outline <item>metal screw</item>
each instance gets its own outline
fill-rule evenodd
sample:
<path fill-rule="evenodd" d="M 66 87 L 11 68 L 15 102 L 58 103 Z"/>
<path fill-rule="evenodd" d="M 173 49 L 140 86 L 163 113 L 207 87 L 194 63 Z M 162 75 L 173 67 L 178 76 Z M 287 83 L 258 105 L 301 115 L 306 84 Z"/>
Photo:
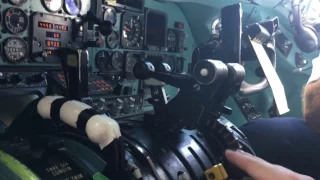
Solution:
<path fill-rule="evenodd" d="M 215 177 L 214 173 L 211 173 L 207 176 L 212 180 L 216 179 L 215 178 Z"/>

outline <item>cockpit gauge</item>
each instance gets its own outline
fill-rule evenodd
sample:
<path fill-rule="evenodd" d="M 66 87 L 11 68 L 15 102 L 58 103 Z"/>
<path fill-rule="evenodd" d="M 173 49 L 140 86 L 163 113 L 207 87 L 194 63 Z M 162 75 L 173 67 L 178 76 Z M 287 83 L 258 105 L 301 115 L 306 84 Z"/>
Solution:
<path fill-rule="evenodd" d="M 80 13 L 82 6 L 82 1 L 80 0 L 65 0 L 64 3 L 64 7 L 67 13 L 71 15 L 78 15 Z"/>
<path fill-rule="evenodd" d="M 176 73 L 183 73 L 184 65 L 184 59 L 182 58 L 177 58 L 176 61 Z"/>
<path fill-rule="evenodd" d="M 126 65 L 125 70 L 126 68 L 126 73 L 133 73 L 133 69 L 135 64 L 139 61 L 139 58 L 134 54 L 128 53 L 126 56 Z"/>
<path fill-rule="evenodd" d="M 215 35 L 219 36 L 221 31 L 222 31 L 222 27 L 221 20 L 222 19 L 218 18 L 214 20 L 212 24 L 212 34 Z"/>
<path fill-rule="evenodd" d="M 7 59 L 12 62 L 14 63 L 22 61 L 27 57 L 28 51 L 28 46 L 26 42 L 22 39 L 17 37 L 13 37 L 9 39 L 8 39 L 5 44 L 4 47 L 4 53 Z"/>
<path fill-rule="evenodd" d="M 142 26 L 140 20 L 136 17 L 132 16 L 132 17 L 125 21 L 123 26 L 122 29 L 122 37 L 124 41 L 126 47 L 130 47 L 137 46 L 139 47 L 139 43 L 141 40 L 142 30 Z"/>
<path fill-rule="evenodd" d="M 113 8 L 109 8 L 105 10 L 104 15 L 104 21 L 109 21 L 114 25 L 116 24 L 117 20 L 117 15 L 115 11 L 116 10 L 111 9 Z"/>
<path fill-rule="evenodd" d="M 176 32 L 172 29 L 168 29 L 168 37 L 167 41 L 168 45 L 168 51 L 171 52 L 177 52 L 177 40 L 178 40 Z"/>
<path fill-rule="evenodd" d="M 107 45 L 110 49 L 114 49 L 114 48 L 118 47 L 119 43 L 120 43 L 120 39 L 118 33 L 114 31 L 107 37 Z"/>
<path fill-rule="evenodd" d="M 170 66 L 171 70 L 171 72 L 175 72 L 176 70 L 176 60 L 174 56 L 166 56 L 165 61 L 164 59 L 164 63 L 166 63 Z"/>
<path fill-rule="evenodd" d="M 44 6 L 48 11 L 53 12 L 57 12 L 62 6 L 62 2 L 63 4 L 62 0 L 42 0 L 42 2 Z"/>
<path fill-rule="evenodd" d="M 26 13 L 21 9 L 17 8 L 10 8 L 5 14 L 5 19 L 4 17 L 6 28 L 11 32 L 9 33 L 15 34 L 24 32 L 28 27 L 28 17 Z"/>
<path fill-rule="evenodd" d="M 26 2 L 28 1 L 26 0 L 9 0 L 9 4 L 10 3 L 14 5 L 18 5 L 19 6 L 25 3 Z"/>
<path fill-rule="evenodd" d="M 103 50 L 99 51 L 96 55 L 95 61 L 97 68 L 101 69 L 99 70 L 104 70 L 108 69 L 108 68 L 110 61 L 110 56 L 108 52 Z"/>
<path fill-rule="evenodd" d="M 116 70 L 120 70 L 122 69 L 124 64 L 124 60 L 123 56 L 121 52 L 120 52 L 117 51 L 113 53 L 111 59 L 112 59 L 111 63 L 112 67 Z"/>

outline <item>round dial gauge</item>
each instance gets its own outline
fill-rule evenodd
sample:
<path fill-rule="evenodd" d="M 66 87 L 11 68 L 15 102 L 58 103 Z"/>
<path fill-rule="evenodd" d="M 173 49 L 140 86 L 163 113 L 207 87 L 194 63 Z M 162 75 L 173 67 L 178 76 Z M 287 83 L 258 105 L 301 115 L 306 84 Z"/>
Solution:
<path fill-rule="evenodd" d="M 111 64 L 113 68 L 117 70 L 121 70 L 124 64 L 124 61 L 122 53 L 116 51 L 116 53 L 115 51 L 112 55 L 112 60 Z"/>
<path fill-rule="evenodd" d="M 117 32 L 113 31 L 107 38 L 107 46 L 111 49 L 112 49 L 116 48 L 119 44 L 120 43 L 119 36 Z"/>
<path fill-rule="evenodd" d="M 108 8 L 104 13 L 104 21 L 109 21 L 114 25 L 116 24 L 117 20 L 117 15 L 115 11 L 116 10 L 111 9 L 113 8 Z"/>
<path fill-rule="evenodd" d="M 62 0 L 43 0 L 43 4 L 46 9 L 51 12 L 57 12 L 62 6 Z"/>
<path fill-rule="evenodd" d="M 108 52 L 103 50 L 101 51 L 99 51 L 96 56 L 95 61 L 97 68 L 99 68 L 101 70 L 106 70 L 108 67 L 110 59 L 110 56 Z"/>
<path fill-rule="evenodd" d="M 222 31 L 221 19 L 219 18 L 217 19 L 215 19 L 212 24 L 212 34 L 214 35 L 218 35 L 219 36 L 221 31 Z"/>
<path fill-rule="evenodd" d="M 175 62 L 176 64 L 175 59 L 173 56 L 167 56 L 165 60 L 164 59 L 164 63 L 166 63 L 170 66 L 171 70 L 171 72 L 175 72 L 175 65 L 176 67 Z"/>
<path fill-rule="evenodd" d="M 176 51 L 177 41 L 176 33 L 172 30 L 169 30 L 168 33 L 168 40 L 167 38 L 168 42 L 168 49 L 170 52 L 174 52 Z"/>
<path fill-rule="evenodd" d="M 18 62 L 23 60 L 26 58 L 28 51 L 28 46 L 26 42 L 22 39 L 17 37 L 13 37 L 13 38 L 8 39 L 5 44 L 4 48 L 4 52 L 7 59 L 12 62 Z"/>
<path fill-rule="evenodd" d="M 25 3 L 27 0 L 9 0 L 9 4 L 10 3 L 14 5 L 18 5 L 19 6 Z"/>
<path fill-rule="evenodd" d="M 14 34 L 21 33 L 27 29 L 28 25 L 28 17 L 26 13 L 22 10 L 18 8 L 12 8 L 8 10 L 5 15 L 5 24 L 7 28 L 10 32 Z"/>
<path fill-rule="evenodd" d="M 132 73 L 133 71 L 134 66 L 139 60 L 137 56 L 135 56 L 137 55 L 127 54 L 126 59 L 126 72 L 128 73 Z"/>
<path fill-rule="evenodd" d="M 178 73 L 182 73 L 183 71 L 184 66 L 184 62 L 182 58 L 178 58 L 176 61 L 176 72 Z"/>
<path fill-rule="evenodd" d="M 79 14 L 81 10 L 82 4 L 81 0 L 65 0 L 64 4 L 65 10 L 66 10 L 68 14 L 73 15 L 77 15 Z"/>
<path fill-rule="evenodd" d="M 123 37 L 126 41 L 126 45 L 129 47 L 135 46 L 135 45 L 139 46 L 140 38 L 140 37 L 142 33 L 142 28 L 141 23 L 138 18 L 132 17 L 131 18 L 124 22 L 124 25 L 122 29 L 123 31 Z"/>

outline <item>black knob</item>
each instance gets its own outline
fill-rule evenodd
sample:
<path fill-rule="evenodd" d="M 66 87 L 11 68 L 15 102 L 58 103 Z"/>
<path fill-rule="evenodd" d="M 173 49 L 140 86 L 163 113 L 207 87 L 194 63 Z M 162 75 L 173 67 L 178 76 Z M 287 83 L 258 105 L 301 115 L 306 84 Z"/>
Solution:
<path fill-rule="evenodd" d="M 10 83 L 13 84 L 17 84 L 21 82 L 22 80 L 22 79 L 21 75 L 17 73 L 18 74 L 14 74 L 10 76 Z"/>
<path fill-rule="evenodd" d="M 99 23 L 100 28 L 100 32 L 103 36 L 108 37 L 113 31 L 113 27 L 111 22 L 109 21 L 102 21 L 100 25 Z"/>
<path fill-rule="evenodd" d="M 149 62 L 139 62 L 135 64 L 133 69 L 133 73 L 135 77 L 141 80 L 145 80 L 151 78 L 150 73 L 155 71 L 155 68 L 153 64 Z"/>
<path fill-rule="evenodd" d="M 226 106 L 222 107 L 221 113 L 228 115 L 231 115 L 232 113 L 232 109 L 229 107 Z"/>
<path fill-rule="evenodd" d="M 35 83 L 39 83 L 45 80 L 47 76 L 48 75 L 44 72 L 42 73 L 36 74 L 32 76 L 28 79 L 28 84 Z"/>

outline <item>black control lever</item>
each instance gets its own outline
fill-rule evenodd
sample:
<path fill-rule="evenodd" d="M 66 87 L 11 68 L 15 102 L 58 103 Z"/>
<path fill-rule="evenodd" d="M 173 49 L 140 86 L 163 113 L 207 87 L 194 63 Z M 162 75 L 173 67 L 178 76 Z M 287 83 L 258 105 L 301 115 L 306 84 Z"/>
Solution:
<path fill-rule="evenodd" d="M 62 68 L 64 73 L 66 85 L 67 85 L 67 96 L 69 99 L 81 101 L 83 97 L 84 98 L 88 97 L 88 65 L 89 59 L 87 50 L 76 49 L 68 47 L 64 47 L 66 48 L 60 48 L 54 51 L 53 53 L 59 57 L 60 57 L 61 61 Z"/>
<path fill-rule="evenodd" d="M 192 85 L 193 77 L 188 75 L 176 74 L 161 71 L 156 72 L 156 68 L 155 67 L 152 63 L 148 62 L 139 62 L 135 64 L 133 71 L 135 77 L 141 80 L 145 80 L 148 79 L 153 78 L 175 87 L 180 88 L 188 88 L 192 87 Z"/>
<path fill-rule="evenodd" d="M 163 107 L 157 107 L 154 115 L 147 115 L 145 119 L 148 125 L 150 125 L 153 131 L 166 132 L 177 132 L 184 128 L 193 129 L 205 118 L 207 113 L 212 114 L 221 114 L 221 112 L 230 113 L 230 109 L 224 107 L 224 102 L 235 89 L 244 79 L 244 68 L 238 64 L 225 64 L 220 61 L 208 60 L 204 60 L 197 63 L 193 71 L 193 76 L 189 75 L 173 74 L 162 72 L 157 72 L 153 64 L 149 62 L 140 62 L 135 65 L 133 73 L 138 79 L 145 80 L 152 78 L 162 81 L 170 85 L 180 88 L 178 95 L 172 99 L 169 103 L 161 105 Z"/>
<path fill-rule="evenodd" d="M 83 18 L 82 21 L 83 24 L 89 22 L 87 21 L 91 21 L 98 25 L 100 29 L 100 32 L 102 35 L 107 37 L 108 36 L 113 32 L 113 27 L 111 22 L 109 21 L 102 21 L 97 17 L 90 11 L 88 11 L 88 12 L 85 16 L 81 17 Z"/>

